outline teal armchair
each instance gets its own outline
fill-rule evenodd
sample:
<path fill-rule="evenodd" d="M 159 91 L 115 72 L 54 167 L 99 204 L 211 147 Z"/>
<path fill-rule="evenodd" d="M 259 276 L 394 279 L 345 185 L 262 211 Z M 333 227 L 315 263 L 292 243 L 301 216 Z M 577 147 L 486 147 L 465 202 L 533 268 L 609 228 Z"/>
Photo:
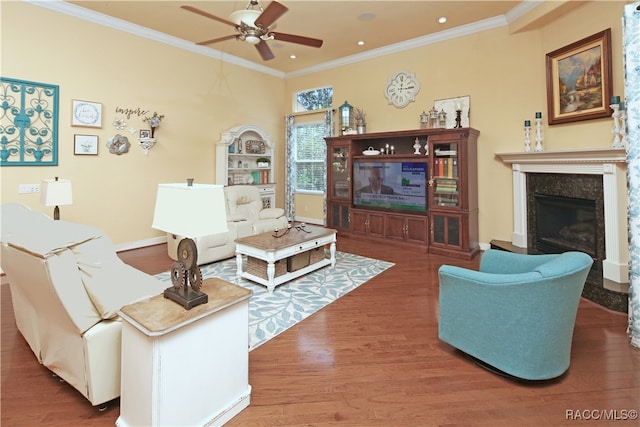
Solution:
<path fill-rule="evenodd" d="M 542 255 L 525 255 L 490 249 L 483 253 L 478 271 L 443 264 L 439 270 L 439 338 L 475 359 L 485 366 L 514 377 L 527 380 L 545 380 L 561 376 L 569 367 L 573 331 L 579 302 L 586 278 L 593 262 L 591 257 L 581 252 L 566 252 L 562 254 Z"/>

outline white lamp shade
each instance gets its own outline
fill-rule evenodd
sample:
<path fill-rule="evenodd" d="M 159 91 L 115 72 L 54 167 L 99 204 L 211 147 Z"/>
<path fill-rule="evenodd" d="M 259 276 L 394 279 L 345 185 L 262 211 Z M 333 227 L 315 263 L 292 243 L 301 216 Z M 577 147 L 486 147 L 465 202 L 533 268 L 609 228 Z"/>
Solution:
<path fill-rule="evenodd" d="M 225 197 L 222 185 L 204 184 L 196 184 L 190 185 L 178 183 L 171 183 L 167 184 L 159 184 L 158 188 L 152 228 L 164 231 L 173 234 L 191 238 L 220 233 L 228 231 L 227 224 Z"/>
<path fill-rule="evenodd" d="M 240 26 L 242 21 L 247 26 L 255 28 L 255 21 L 260 15 L 262 11 L 251 9 L 244 9 L 233 12 L 230 16 L 230 20 L 236 24 L 236 25 Z"/>
<path fill-rule="evenodd" d="M 70 180 L 61 180 L 47 179 L 42 181 L 41 198 L 41 203 L 46 206 L 53 206 L 72 205 L 72 185 Z"/>

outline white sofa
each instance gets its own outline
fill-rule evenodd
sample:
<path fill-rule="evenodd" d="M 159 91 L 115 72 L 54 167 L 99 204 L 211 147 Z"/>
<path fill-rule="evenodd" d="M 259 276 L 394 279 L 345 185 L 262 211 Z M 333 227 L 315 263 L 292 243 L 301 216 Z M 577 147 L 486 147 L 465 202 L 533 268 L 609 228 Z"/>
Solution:
<path fill-rule="evenodd" d="M 1 206 L 1 265 L 8 278 L 17 328 L 26 340 L 38 361 L 75 388 L 94 405 L 99 405 L 120 396 L 121 320 L 117 314 L 118 310 L 125 305 L 162 293 L 167 284 L 124 263 L 118 257 L 110 239 L 101 231 L 89 226 L 54 220 L 21 204 L 8 203 Z"/>
<path fill-rule="evenodd" d="M 195 238 L 198 253 L 197 264 L 201 265 L 235 256 L 235 239 L 271 231 L 276 228 L 285 229 L 289 223 L 282 208 L 264 208 L 258 187 L 249 185 L 236 185 L 224 187 L 228 232 Z M 168 254 L 172 259 L 177 260 L 177 247 L 183 236 L 168 233 L 167 237 L 168 247 Z"/>

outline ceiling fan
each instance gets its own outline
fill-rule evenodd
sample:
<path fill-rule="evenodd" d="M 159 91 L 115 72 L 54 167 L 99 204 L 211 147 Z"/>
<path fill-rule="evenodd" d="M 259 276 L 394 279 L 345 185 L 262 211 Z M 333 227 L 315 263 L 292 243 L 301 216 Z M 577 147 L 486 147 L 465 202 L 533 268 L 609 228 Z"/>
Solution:
<path fill-rule="evenodd" d="M 257 0 L 250 0 L 246 8 L 232 13 L 229 20 L 219 17 L 189 5 L 181 5 L 182 9 L 186 10 L 234 27 L 237 34 L 225 36 L 196 43 L 200 45 L 206 45 L 227 40 L 234 39 L 255 45 L 258 52 L 263 60 L 271 60 L 275 56 L 265 41 L 276 40 L 318 48 L 322 46 L 323 40 L 272 31 L 275 26 L 275 21 L 288 11 L 288 8 L 276 1 L 272 1 L 263 11 Z"/>

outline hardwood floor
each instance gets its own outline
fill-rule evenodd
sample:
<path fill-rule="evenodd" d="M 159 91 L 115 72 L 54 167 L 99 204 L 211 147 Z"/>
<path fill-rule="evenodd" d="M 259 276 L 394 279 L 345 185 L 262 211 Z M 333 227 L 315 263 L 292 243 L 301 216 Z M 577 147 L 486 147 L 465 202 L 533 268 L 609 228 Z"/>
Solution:
<path fill-rule="evenodd" d="M 541 383 L 517 383 L 488 372 L 437 338 L 438 298 L 437 268 L 444 263 L 477 269 L 478 260 L 464 261 L 402 250 L 392 246 L 378 246 L 339 236 L 338 250 L 395 262 L 395 266 L 250 353 L 251 405 L 226 424 L 230 426 L 317 426 L 337 424 L 355 426 L 545 426 L 578 425 L 577 416 L 590 417 L 589 425 L 637 425 L 638 421 L 628 419 L 629 410 L 640 411 L 640 351 L 630 346 L 626 331 L 627 315 L 607 310 L 584 299 L 580 303 L 575 329 L 570 370 L 559 379 Z M 113 426 L 119 414 L 118 400 L 113 401 L 105 412 L 100 412 L 67 384 L 60 382 L 39 364 L 15 326 L 8 285 L 1 287 L 2 426 Z M 151 274 L 167 271 L 171 263 L 163 245 L 120 253 L 125 262 Z M 618 420 L 605 421 L 607 416 Z"/>

